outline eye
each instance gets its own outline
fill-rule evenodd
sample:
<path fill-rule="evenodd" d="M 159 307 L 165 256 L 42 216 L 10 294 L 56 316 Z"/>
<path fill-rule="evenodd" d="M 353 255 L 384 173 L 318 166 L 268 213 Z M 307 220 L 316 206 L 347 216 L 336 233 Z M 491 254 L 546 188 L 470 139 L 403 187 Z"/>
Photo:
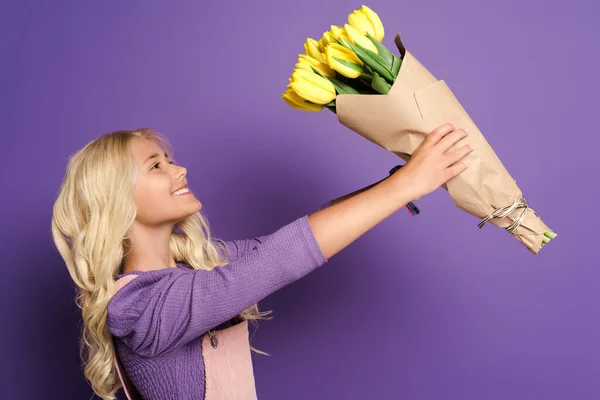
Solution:
<path fill-rule="evenodd" d="M 152 170 L 160 164 L 160 162 L 158 162 L 154 164 L 151 169 Z M 175 164 L 175 162 L 174 161 L 170 161 L 169 164 Z"/>

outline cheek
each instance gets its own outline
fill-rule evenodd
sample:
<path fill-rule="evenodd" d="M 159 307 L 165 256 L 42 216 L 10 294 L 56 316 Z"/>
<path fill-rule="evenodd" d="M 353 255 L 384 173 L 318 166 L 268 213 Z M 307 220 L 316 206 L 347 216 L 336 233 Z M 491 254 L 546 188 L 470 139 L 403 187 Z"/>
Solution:
<path fill-rule="evenodd" d="M 139 219 L 147 222 L 151 222 L 157 218 L 161 217 L 156 213 L 161 210 L 166 210 L 168 205 L 172 200 L 170 192 L 170 181 L 155 179 L 151 180 L 141 180 L 137 183 L 135 191 L 135 201 L 137 209 L 137 215 Z"/>

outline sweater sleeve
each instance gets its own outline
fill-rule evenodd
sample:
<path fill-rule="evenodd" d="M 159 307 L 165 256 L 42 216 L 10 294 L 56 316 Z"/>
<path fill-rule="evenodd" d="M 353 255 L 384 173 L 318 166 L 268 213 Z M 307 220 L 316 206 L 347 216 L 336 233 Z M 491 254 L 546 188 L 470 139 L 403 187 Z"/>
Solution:
<path fill-rule="evenodd" d="M 224 241 L 227 249 L 230 256 L 230 262 L 233 262 L 247 254 L 249 250 L 262 243 L 268 236 L 261 236 L 253 238 L 248 239 L 244 239 Z"/>
<path fill-rule="evenodd" d="M 301 278 L 328 261 L 317 244 L 306 215 L 255 241 L 248 241 L 249 247 L 236 260 L 223 267 L 218 267 L 210 271 L 181 268 L 168 268 L 142 273 L 117 292 L 108 304 L 107 324 L 111 333 L 122 340 L 131 350 L 143 356 L 152 357 L 169 351 L 176 347 L 187 343 L 235 316 L 277 290 Z"/>

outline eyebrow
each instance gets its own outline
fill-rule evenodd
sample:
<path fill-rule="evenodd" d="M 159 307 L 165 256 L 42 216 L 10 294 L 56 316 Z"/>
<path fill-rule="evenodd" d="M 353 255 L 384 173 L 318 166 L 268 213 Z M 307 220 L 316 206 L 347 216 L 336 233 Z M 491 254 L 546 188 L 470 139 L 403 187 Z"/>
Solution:
<path fill-rule="evenodd" d="M 157 158 L 159 157 L 159 153 L 157 153 L 150 156 L 144 161 L 143 165 L 144 165 L 150 161 L 152 159 Z M 167 159 L 169 157 L 166 152 L 164 154 Z"/>

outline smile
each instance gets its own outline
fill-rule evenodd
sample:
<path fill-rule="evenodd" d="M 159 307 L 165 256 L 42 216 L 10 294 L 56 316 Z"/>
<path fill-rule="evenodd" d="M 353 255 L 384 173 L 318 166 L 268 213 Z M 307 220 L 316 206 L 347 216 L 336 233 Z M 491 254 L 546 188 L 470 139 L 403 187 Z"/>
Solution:
<path fill-rule="evenodd" d="M 181 189 L 175 192 L 174 191 L 174 195 L 180 195 L 185 194 L 190 192 L 188 188 L 187 187 L 182 189 Z"/>

